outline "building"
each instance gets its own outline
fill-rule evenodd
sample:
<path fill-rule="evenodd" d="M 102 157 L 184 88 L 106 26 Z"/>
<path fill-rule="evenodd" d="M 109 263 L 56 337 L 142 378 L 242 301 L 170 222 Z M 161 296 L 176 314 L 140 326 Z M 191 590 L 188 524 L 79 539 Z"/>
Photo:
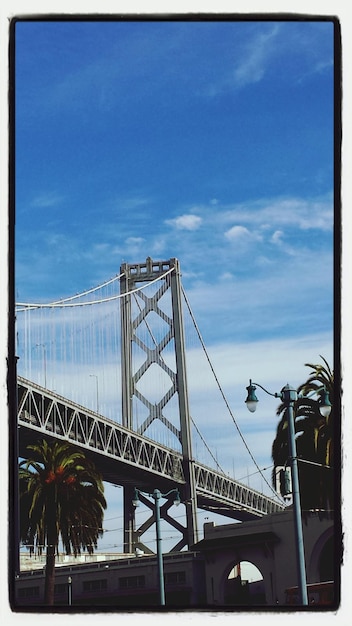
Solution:
<path fill-rule="evenodd" d="M 164 554 L 164 575 L 166 606 L 170 608 L 210 608 L 222 610 L 232 607 L 284 606 L 297 602 L 297 580 L 293 517 L 292 510 L 288 509 L 254 521 L 217 526 L 213 523 L 205 523 L 204 528 L 204 538 L 189 551 Z M 159 582 L 156 555 L 125 555 L 118 558 L 94 562 L 71 564 L 59 563 L 56 568 L 55 591 L 55 605 L 76 607 L 93 606 L 95 611 L 100 607 L 115 610 L 128 607 L 136 610 L 148 607 L 157 607 L 159 603 Z M 305 514 L 303 522 L 306 568 L 309 602 L 318 606 L 324 603 L 326 608 L 336 609 L 339 602 L 338 571 L 339 554 L 337 554 L 333 519 L 328 513 L 316 511 Z M 15 605 L 18 609 L 43 605 L 44 587 L 44 571 L 43 564 L 36 569 L 22 571 L 15 583 Z M 247 573 L 252 570 L 257 574 L 252 577 Z"/>
<path fill-rule="evenodd" d="M 138 608 L 159 606 L 159 583 L 156 555 L 130 555 L 126 558 L 119 558 L 93 562 L 83 562 L 79 560 L 76 564 L 65 565 L 61 563 L 56 567 L 55 578 L 55 606 L 69 606 L 73 608 L 91 606 L 96 610 L 100 607 L 123 608 Z M 205 594 L 204 559 L 199 552 L 179 552 L 164 555 L 164 574 L 166 602 L 168 606 L 204 606 L 206 602 Z M 15 584 L 15 602 L 17 607 L 34 607 L 43 606 L 45 573 L 43 564 L 35 569 L 22 571 Z"/>
<path fill-rule="evenodd" d="M 218 606 L 258 604 L 269 606 L 288 604 L 287 589 L 294 589 L 297 584 L 297 570 L 293 514 L 292 508 L 284 511 L 249 522 L 217 526 L 212 523 L 204 524 L 204 539 L 195 546 L 205 559 L 206 597 L 208 606 Z M 339 559 L 335 545 L 334 522 L 331 515 L 325 512 L 313 511 L 303 515 L 303 529 L 307 584 L 313 584 L 332 581 L 333 592 L 330 596 L 330 605 L 338 602 L 338 586 L 337 575 Z M 255 593 L 252 584 L 241 574 L 237 584 L 231 581 L 230 575 L 235 566 L 242 563 L 251 564 L 259 574 Z M 309 599 L 317 602 L 316 598 Z"/>

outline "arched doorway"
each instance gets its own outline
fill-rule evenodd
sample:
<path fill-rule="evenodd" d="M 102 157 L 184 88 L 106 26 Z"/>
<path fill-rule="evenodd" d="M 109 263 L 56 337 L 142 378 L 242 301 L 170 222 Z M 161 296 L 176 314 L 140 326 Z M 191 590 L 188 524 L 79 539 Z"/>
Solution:
<path fill-rule="evenodd" d="M 248 561 L 242 561 L 233 565 L 225 581 L 224 594 L 224 603 L 227 605 L 240 605 L 244 606 L 261 605 L 265 604 L 265 592 L 263 576 L 258 568 L 252 563 Z"/>
<path fill-rule="evenodd" d="M 334 546 L 333 537 L 331 536 L 326 542 L 324 546 L 321 551 L 318 565 L 319 569 L 319 578 L 320 582 L 330 581 L 334 580 Z"/>

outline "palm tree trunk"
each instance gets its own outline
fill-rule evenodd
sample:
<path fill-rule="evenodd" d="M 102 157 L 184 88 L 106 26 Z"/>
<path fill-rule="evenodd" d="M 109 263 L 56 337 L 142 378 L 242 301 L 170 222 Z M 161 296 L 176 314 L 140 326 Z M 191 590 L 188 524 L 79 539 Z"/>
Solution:
<path fill-rule="evenodd" d="M 45 595 L 44 600 L 46 605 L 52 606 L 54 603 L 54 594 L 55 572 L 55 546 L 49 544 L 47 547 L 46 561 L 45 584 Z"/>
<path fill-rule="evenodd" d="M 44 600 L 46 605 L 52 606 L 54 603 L 55 568 L 55 558 L 57 546 L 57 528 L 55 499 L 55 486 L 53 485 L 48 495 L 46 516 L 47 538 L 46 563 L 45 584 L 45 589 Z"/>

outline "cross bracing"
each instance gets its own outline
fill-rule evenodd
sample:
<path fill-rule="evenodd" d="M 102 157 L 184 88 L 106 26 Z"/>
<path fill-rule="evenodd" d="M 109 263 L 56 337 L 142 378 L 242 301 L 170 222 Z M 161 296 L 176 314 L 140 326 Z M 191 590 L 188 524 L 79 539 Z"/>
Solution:
<path fill-rule="evenodd" d="M 39 435 L 54 440 L 65 439 L 90 452 L 106 481 L 118 485 L 133 485 L 138 484 L 150 490 L 159 485 L 163 489 L 174 485 L 179 488 L 182 495 L 185 482 L 182 459 L 182 455 L 87 409 L 18 376 L 18 415 L 20 455 L 26 457 L 26 445 L 36 441 Z M 212 469 L 194 461 L 194 469 L 197 503 L 198 508 L 216 512 L 240 520 L 254 518 L 281 510 L 283 507 L 276 501 Z"/>

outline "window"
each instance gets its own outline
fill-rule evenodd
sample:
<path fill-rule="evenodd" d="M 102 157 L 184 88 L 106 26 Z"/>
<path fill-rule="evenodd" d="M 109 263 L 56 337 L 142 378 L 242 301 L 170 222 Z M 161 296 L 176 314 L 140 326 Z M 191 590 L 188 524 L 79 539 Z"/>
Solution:
<path fill-rule="evenodd" d="M 83 591 L 89 592 L 93 592 L 102 591 L 107 589 L 107 579 L 95 579 L 97 580 L 93 580 L 83 581 Z"/>
<path fill-rule="evenodd" d="M 33 587 L 29 587 L 19 588 L 18 591 L 18 597 L 21 598 L 31 598 L 38 597 L 39 595 L 39 586 L 35 586 Z"/>
<path fill-rule="evenodd" d="M 186 581 L 186 576 L 185 571 L 178 571 L 174 572 L 169 572 L 165 574 L 165 584 L 175 585 L 178 584 L 184 584 Z"/>
<path fill-rule="evenodd" d="M 68 583 L 58 583 L 60 584 L 55 584 L 54 589 L 55 596 L 56 595 L 60 595 L 68 592 Z"/>
<path fill-rule="evenodd" d="M 145 576 L 141 575 L 137 576 L 133 576 L 123 577 L 119 578 L 119 587 L 122 588 L 140 588 L 145 586 Z"/>

